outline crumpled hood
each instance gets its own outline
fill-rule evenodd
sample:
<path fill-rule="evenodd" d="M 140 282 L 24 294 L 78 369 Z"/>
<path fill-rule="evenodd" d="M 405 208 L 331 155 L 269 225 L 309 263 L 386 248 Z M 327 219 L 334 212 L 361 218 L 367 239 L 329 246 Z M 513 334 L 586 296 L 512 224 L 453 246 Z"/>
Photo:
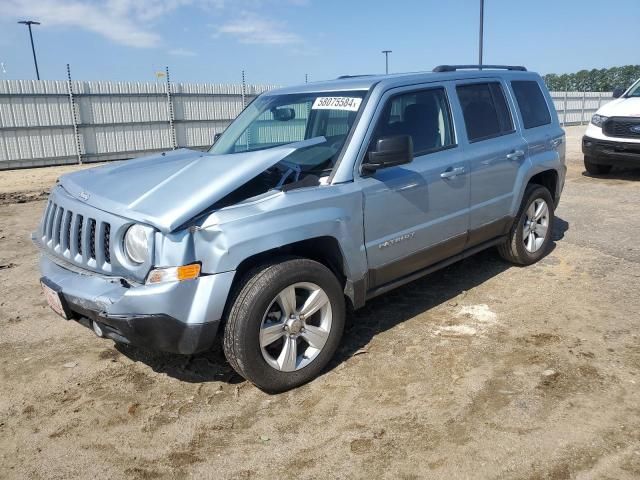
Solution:
<path fill-rule="evenodd" d="M 608 103 L 600 108 L 597 113 L 607 117 L 617 116 L 622 117 L 640 117 L 640 97 L 632 97 L 628 98 L 619 98 Z"/>
<path fill-rule="evenodd" d="M 75 172 L 60 177 L 60 183 L 69 194 L 94 207 L 127 218 L 154 226 L 163 232 L 171 232 L 222 198 L 280 161 L 297 149 L 324 142 L 324 136 L 305 141 L 253 152 L 217 155 L 185 149 L 181 149 L 160 154 Z"/>

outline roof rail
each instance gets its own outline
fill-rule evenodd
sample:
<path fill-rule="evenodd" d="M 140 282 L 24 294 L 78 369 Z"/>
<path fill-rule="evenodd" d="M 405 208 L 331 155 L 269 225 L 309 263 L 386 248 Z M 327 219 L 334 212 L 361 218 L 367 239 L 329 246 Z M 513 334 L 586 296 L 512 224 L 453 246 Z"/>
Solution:
<path fill-rule="evenodd" d="M 476 69 L 480 70 L 487 69 L 498 69 L 516 71 L 528 71 L 524 66 L 502 65 L 439 65 L 434 68 L 432 72 L 450 72 L 465 69 Z"/>
<path fill-rule="evenodd" d="M 375 76 L 372 74 L 357 74 L 353 75 L 342 75 L 336 78 L 339 79 L 346 79 L 355 78 L 366 77 Z"/>

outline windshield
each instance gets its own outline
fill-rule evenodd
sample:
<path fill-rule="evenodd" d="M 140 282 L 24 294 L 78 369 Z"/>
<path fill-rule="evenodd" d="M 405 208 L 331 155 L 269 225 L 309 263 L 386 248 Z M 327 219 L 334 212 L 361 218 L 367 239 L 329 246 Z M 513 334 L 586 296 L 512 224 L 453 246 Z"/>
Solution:
<path fill-rule="evenodd" d="M 295 165 L 302 172 L 315 174 L 319 176 L 331 171 L 356 118 L 366 91 L 321 92 L 281 95 L 272 95 L 266 94 L 258 97 L 233 121 L 208 152 L 215 154 L 229 154 L 260 150 L 313 138 L 320 138 L 320 142 L 308 147 L 297 150 L 286 158 L 286 163 Z"/>
<path fill-rule="evenodd" d="M 639 80 L 635 82 L 635 83 L 630 89 L 626 96 L 627 97 L 640 97 L 640 80 Z"/>

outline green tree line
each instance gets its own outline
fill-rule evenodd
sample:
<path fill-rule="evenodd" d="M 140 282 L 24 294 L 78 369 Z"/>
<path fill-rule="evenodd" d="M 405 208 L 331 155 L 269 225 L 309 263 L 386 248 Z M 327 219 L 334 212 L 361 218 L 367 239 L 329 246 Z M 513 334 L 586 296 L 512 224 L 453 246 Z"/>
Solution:
<path fill-rule="evenodd" d="M 543 77 L 547 86 L 550 91 L 576 91 L 607 92 L 612 91 L 618 87 L 627 88 L 640 77 L 640 65 L 628 65 L 603 69 L 582 70 L 575 73 L 565 74 L 548 74 Z"/>

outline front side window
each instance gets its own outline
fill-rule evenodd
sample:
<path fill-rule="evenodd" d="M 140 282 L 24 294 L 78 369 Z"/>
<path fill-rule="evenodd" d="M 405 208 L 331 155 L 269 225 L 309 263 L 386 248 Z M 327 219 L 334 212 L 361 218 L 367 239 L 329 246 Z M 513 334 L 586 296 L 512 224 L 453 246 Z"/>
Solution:
<path fill-rule="evenodd" d="M 314 138 L 324 138 L 324 141 L 309 147 L 297 150 L 285 159 L 289 164 L 293 164 L 304 173 L 324 174 L 331 171 L 360 110 L 366 91 L 349 91 L 347 92 L 322 92 L 275 95 L 264 95 L 257 98 L 237 117 L 210 149 L 211 154 L 230 154 L 261 150 Z"/>
<path fill-rule="evenodd" d="M 456 89 L 463 113 L 468 138 L 470 142 L 480 141 L 514 132 L 513 123 L 501 85 L 496 82 L 459 85 Z"/>
<path fill-rule="evenodd" d="M 449 147 L 455 145 L 450 110 L 444 88 L 436 88 L 427 90 L 417 91 L 395 95 L 388 100 L 378 121 L 370 147 L 371 151 L 375 148 L 378 139 L 389 136 L 408 135 L 412 137 L 414 152 L 415 156 Z"/>
<path fill-rule="evenodd" d="M 551 123 L 551 117 L 545 100 L 539 85 L 536 81 L 512 81 L 511 84 L 523 121 L 524 128 L 527 129 L 549 124 Z"/>

